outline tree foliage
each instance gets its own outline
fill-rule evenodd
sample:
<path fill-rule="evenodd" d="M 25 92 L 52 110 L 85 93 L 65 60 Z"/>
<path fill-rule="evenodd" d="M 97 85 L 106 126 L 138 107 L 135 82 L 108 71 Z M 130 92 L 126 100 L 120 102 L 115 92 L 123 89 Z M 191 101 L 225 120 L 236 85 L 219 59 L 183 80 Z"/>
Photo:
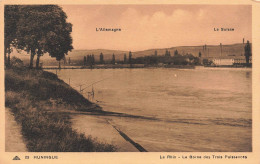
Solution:
<path fill-rule="evenodd" d="M 115 63 L 115 55 L 113 53 L 111 63 L 112 64 L 114 65 Z"/>
<path fill-rule="evenodd" d="M 87 60 L 86 56 L 84 56 L 83 61 L 83 65 L 86 66 L 87 64 Z"/>
<path fill-rule="evenodd" d="M 166 57 L 170 57 L 171 55 L 169 50 L 168 52 L 167 48 L 165 54 Z"/>
<path fill-rule="evenodd" d="M 178 56 L 179 54 L 177 50 L 174 51 L 174 56 Z"/>
<path fill-rule="evenodd" d="M 127 57 L 125 53 L 124 56 L 124 64 L 127 64 Z"/>
<path fill-rule="evenodd" d="M 132 62 L 132 52 L 130 50 L 129 55 L 129 63 L 131 66 Z"/>
<path fill-rule="evenodd" d="M 39 61 L 41 56 L 45 53 L 49 53 L 50 56 L 55 58 L 59 61 L 64 58 L 67 53 L 73 49 L 72 44 L 71 31 L 72 33 L 72 24 L 66 22 L 67 16 L 65 12 L 59 6 L 55 5 L 22 5 L 18 6 L 6 6 L 6 11 L 5 15 L 10 15 L 14 12 L 7 9 L 16 7 L 16 14 L 20 16 L 16 18 L 15 30 L 15 37 L 14 39 L 16 48 L 23 50 L 31 54 L 30 58 L 30 67 L 34 66 L 33 65 L 33 60 L 35 55 L 37 55 L 36 65 L 39 66 Z"/>
<path fill-rule="evenodd" d="M 100 64 L 104 64 L 104 56 L 102 52 L 100 54 Z"/>
<path fill-rule="evenodd" d="M 201 57 L 202 55 L 200 51 L 198 56 Z"/>
<path fill-rule="evenodd" d="M 91 59 L 92 59 L 91 62 L 92 65 L 95 65 L 95 58 L 94 54 L 92 54 Z"/>
<path fill-rule="evenodd" d="M 157 50 L 155 50 L 154 55 L 155 56 L 157 56 L 158 55 Z"/>
<path fill-rule="evenodd" d="M 160 63 L 162 63 L 166 65 L 200 65 L 200 63 L 199 58 L 192 55 L 193 54 L 187 53 L 188 54 L 181 56 L 183 55 L 178 54 L 176 50 L 175 52 L 176 52 L 174 56 L 168 56 L 164 55 L 158 56 L 153 55 L 141 57 L 133 58 L 132 60 L 132 64 L 138 64 L 153 65 L 157 65 Z"/>
<path fill-rule="evenodd" d="M 16 44 L 16 39 L 17 23 L 19 19 L 18 6 L 16 5 L 6 5 L 4 9 L 4 43 L 4 47 L 5 63 L 6 61 L 7 65 L 10 65 L 10 54 L 12 51 L 12 46 L 13 48 Z M 7 53 L 8 55 L 8 60 L 7 57 Z"/>
<path fill-rule="evenodd" d="M 88 65 L 92 67 L 92 65 L 96 64 L 95 63 L 95 59 L 94 54 L 90 55 L 87 55 L 86 61 L 86 65 Z"/>

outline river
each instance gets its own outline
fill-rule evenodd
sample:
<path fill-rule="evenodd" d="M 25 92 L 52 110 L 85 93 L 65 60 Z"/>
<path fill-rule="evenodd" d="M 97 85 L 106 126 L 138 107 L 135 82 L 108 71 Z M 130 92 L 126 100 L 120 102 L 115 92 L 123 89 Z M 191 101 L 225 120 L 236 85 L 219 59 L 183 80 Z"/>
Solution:
<path fill-rule="evenodd" d="M 154 120 L 144 119 L 116 117 L 111 118 L 111 122 L 123 131 L 136 142 L 143 146 L 146 150 L 154 152 L 162 151 L 167 152 L 218 152 L 243 152 L 252 151 L 252 70 L 244 68 L 205 68 L 199 67 L 195 69 L 173 69 L 169 68 L 145 69 L 79 69 L 75 70 L 71 69 L 63 69 L 57 72 L 59 78 L 70 84 L 76 89 L 80 89 L 79 85 L 84 84 L 81 88 L 86 98 L 98 104 L 106 111 L 117 112 L 154 118 Z M 94 89 L 95 96 L 88 96 L 87 92 L 91 92 Z M 56 73 L 56 70 L 48 70 L 51 72 Z"/>

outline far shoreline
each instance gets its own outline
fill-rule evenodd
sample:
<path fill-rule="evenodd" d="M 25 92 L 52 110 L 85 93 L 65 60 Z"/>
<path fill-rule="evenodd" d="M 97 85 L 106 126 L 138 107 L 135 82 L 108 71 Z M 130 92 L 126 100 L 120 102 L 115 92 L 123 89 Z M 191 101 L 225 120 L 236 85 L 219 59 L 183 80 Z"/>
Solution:
<path fill-rule="evenodd" d="M 154 69 L 163 68 L 180 69 L 188 69 L 205 68 L 213 68 L 211 69 L 218 68 L 231 68 L 238 69 L 236 68 L 252 69 L 252 67 L 240 66 L 209 66 L 191 65 L 174 65 L 156 66 L 146 66 L 142 65 L 134 66 L 130 67 L 132 66 L 113 65 L 105 65 L 99 66 L 101 65 L 97 65 L 95 66 L 63 66 L 59 68 L 58 66 L 44 66 L 41 68 L 45 70 L 52 69 L 56 70 L 65 69 Z"/>

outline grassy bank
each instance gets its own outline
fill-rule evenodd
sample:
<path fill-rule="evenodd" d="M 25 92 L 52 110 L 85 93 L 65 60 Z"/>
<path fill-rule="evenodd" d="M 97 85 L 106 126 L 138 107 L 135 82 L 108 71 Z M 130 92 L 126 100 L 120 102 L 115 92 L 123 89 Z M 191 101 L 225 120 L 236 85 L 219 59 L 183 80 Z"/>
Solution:
<path fill-rule="evenodd" d="M 18 68 L 9 68 L 5 70 L 5 102 L 6 106 L 12 109 L 16 120 L 22 127 L 22 133 L 25 139 L 28 150 L 34 152 L 93 152 L 97 151 L 104 152 L 116 151 L 116 148 L 112 145 L 103 143 L 99 143 L 96 139 L 91 138 L 91 136 L 85 137 L 85 134 L 79 134 L 71 128 L 70 116 L 60 111 L 69 110 L 92 111 L 101 110 L 100 107 L 90 102 L 86 99 L 84 97 L 61 80 L 54 74 L 40 70 L 31 70 L 24 67 L 20 67 Z"/>

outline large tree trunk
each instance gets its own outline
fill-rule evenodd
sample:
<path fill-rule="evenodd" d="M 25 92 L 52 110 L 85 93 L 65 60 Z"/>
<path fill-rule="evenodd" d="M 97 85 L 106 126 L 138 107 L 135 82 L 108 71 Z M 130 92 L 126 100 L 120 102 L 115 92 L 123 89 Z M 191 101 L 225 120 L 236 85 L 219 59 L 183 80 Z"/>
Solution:
<path fill-rule="evenodd" d="M 29 68 L 33 68 L 33 61 L 35 54 L 36 53 L 32 52 L 31 51 L 30 62 Z"/>
<path fill-rule="evenodd" d="M 37 55 L 36 66 L 37 70 L 38 69 L 40 68 L 39 64 L 40 60 L 40 55 Z"/>

